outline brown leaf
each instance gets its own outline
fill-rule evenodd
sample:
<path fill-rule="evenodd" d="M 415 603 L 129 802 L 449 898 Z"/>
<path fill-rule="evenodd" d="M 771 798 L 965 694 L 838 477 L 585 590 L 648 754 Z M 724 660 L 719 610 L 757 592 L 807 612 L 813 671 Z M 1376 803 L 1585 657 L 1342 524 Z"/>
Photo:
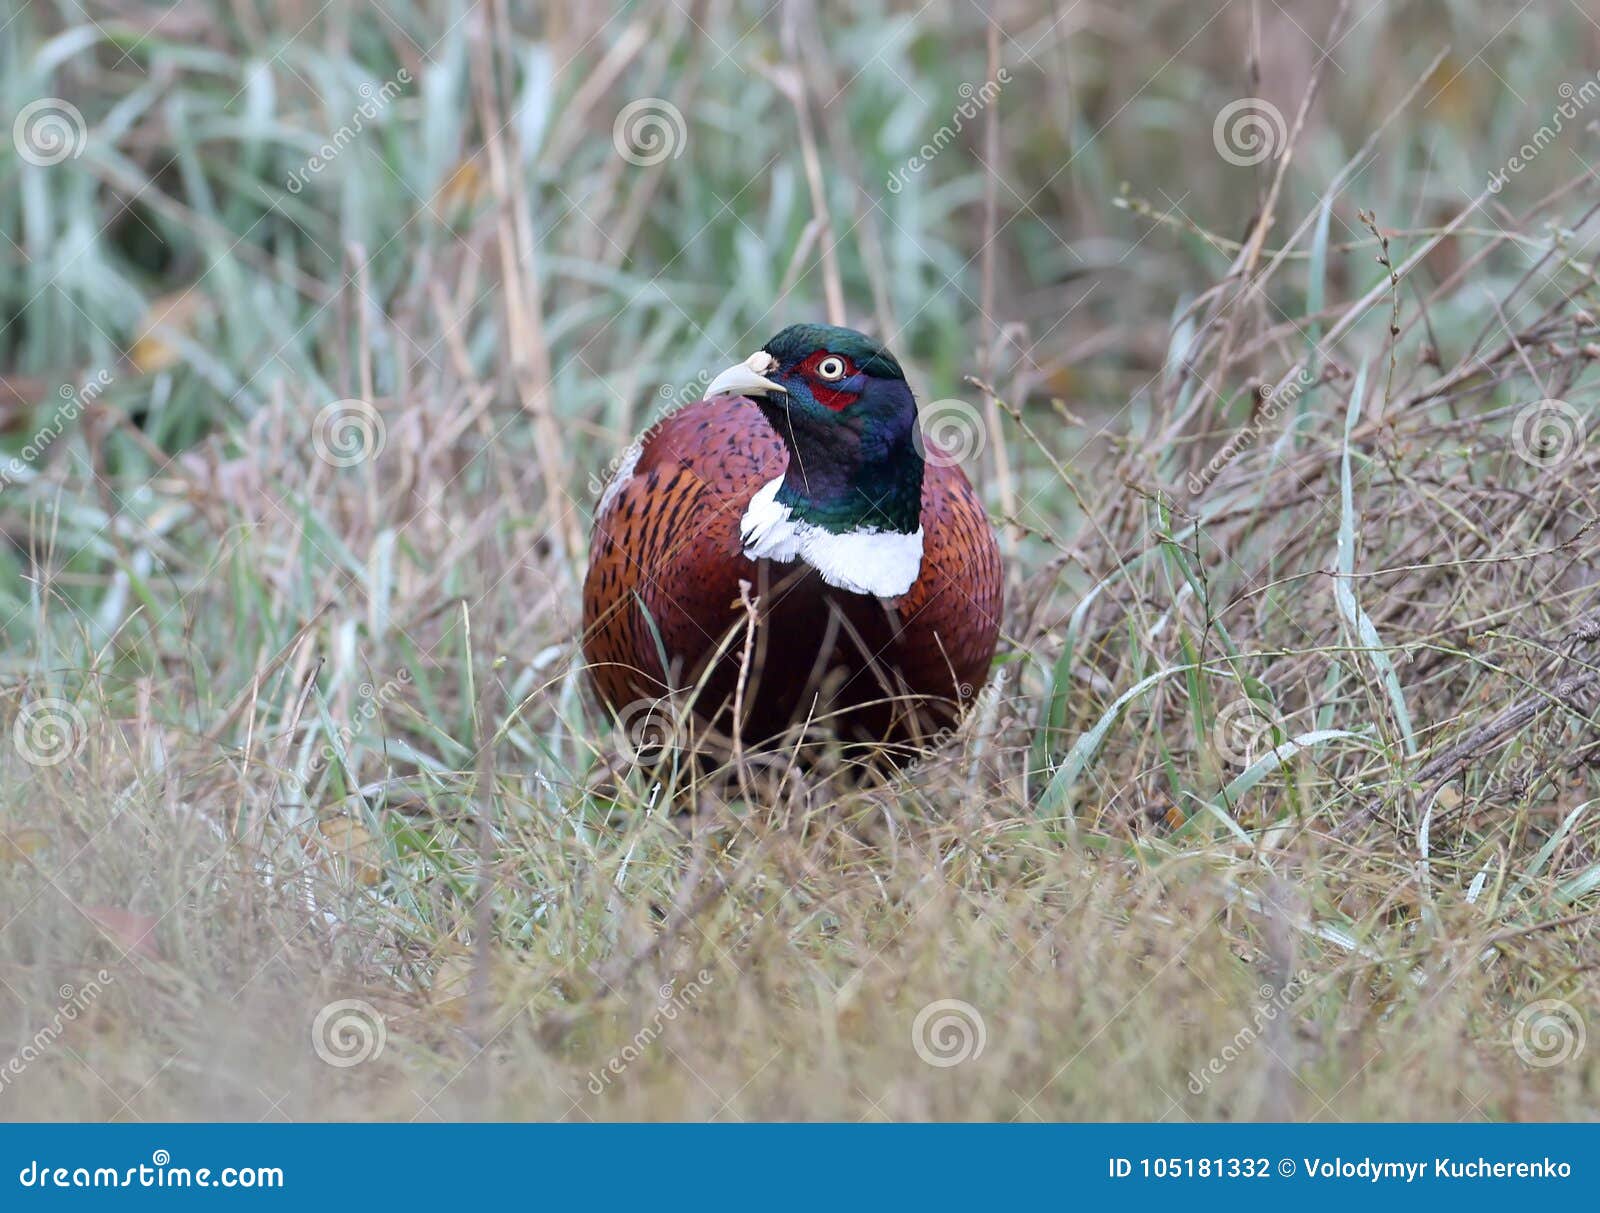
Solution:
<path fill-rule="evenodd" d="M 159 959 L 161 954 L 154 934 L 160 920 L 152 915 L 110 906 L 84 906 L 83 910 L 105 938 L 124 952 Z"/>
<path fill-rule="evenodd" d="M 165 370 L 181 361 L 181 354 L 174 342 L 176 335 L 189 335 L 205 299 L 199 291 L 187 289 L 160 296 L 150 302 L 141 326 L 141 333 L 129 351 L 129 359 L 140 372 L 150 373 Z"/>
<path fill-rule="evenodd" d="M 352 817 L 338 816 L 324 819 L 318 823 L 319 845 L 324 854 L 347 865 L 350 873 L 359 884 L 368 887 L 376 885 L 383 879 L 381 847 L 362 821 Z M 334 875 L 334 868 L 325 866 L 324 870 Z"/>
<path fill-rule="evenodd" d="M 0 863 L 19 863 L 27 861 L 44 849 L 50 841 L 50 836 L 42 830 L 30 828 L 9 829 L 0 829 Z"/>

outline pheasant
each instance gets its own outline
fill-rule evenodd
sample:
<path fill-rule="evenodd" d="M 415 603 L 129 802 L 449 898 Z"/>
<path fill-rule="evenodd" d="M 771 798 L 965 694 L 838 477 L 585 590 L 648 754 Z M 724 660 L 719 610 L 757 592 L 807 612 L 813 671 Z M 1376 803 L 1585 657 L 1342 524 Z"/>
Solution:
<path fill-rule="evenodd" d="M 924 747 L 960 718 L 986 680 L 997 639 L 1002 600 L 1002 564 L 992 528 L 974 489 L 954 461 L 926 443 L 918 427 L 916 400 L 895 357 L 881 344 L 849 328 L 811 324 L 787 327 L 752 356 L 713 378 L 704 397 L 656 423 L 626 452 L 598 501 L 584 590 L 582 650 L 596 691 L 625 724 L 636 727 L 641 710 L 670 738 L 688 715 L 663 705 L 687 701 L 699 725 L 750 744 L 773 743 L 798 726 L 897 756 Z"/>

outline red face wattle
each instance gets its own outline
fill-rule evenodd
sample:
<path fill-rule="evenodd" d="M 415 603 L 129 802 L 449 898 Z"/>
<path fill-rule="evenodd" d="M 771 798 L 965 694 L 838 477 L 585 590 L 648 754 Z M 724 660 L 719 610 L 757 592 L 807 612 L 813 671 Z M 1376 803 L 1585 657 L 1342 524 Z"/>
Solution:
<path fill-rule="evenodd" d="M 789 450 L 789 469 L 775 498 L 795 518 L 835 533 L 864 528 L 911 535 L 919 524 L 924 463 L 916 443 L 917 402 L 897 361 L 881 344 L 854 330 L 825 325 L 793 325 L 781 331 L 760 350 L 716 376 L 706 390 L 707 398 L 736 395 L 751 399 Z"/>
<path fill-rule="evenodd" d="M 861 386 L 856 366 L 848 358 L 825 349 L 818 349 L 794 368 L 794 373 L 804 377 L 813 397 L 818 403 L 835 412 L 844 410 L 860 398 Z"/>

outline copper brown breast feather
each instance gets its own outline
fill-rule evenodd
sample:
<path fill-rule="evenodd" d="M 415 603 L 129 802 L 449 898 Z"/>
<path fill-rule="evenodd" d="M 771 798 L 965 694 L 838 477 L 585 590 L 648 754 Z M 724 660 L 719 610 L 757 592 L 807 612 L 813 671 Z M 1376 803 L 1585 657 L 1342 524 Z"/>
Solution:
<path fill-rule="evenodd" d="M 797 326 L 713 382 L 707 397 L 654 425 L 626 455 L 597 507 L 583 601 L 583 651 L 598 695 L 614 712 L 667 711 L 669 698 L 690 702 L 695 720 L 725 735 L 737 729 L 747 742 L 766 741 L 800 725 L 883 746 L 925 743 L 958 719 L 986 680 L 998 633 L 1003 581 L 998 549 L 985 511 L 962 470 L 941 458 L 925 461 L 912 397 L 892 356 L 859 333 L 822 326 Z"/>

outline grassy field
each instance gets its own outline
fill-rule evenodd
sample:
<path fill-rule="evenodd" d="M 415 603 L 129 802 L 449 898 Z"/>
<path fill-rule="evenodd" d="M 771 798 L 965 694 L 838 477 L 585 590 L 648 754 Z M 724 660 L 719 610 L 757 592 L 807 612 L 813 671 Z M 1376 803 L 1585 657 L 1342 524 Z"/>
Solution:
<path fill-rule="evenodd" d="M 1600 24 L 1570 0 L 811 3 L 717 0 L 601 7 L 323 0 L 34 0 L 0 25 L 0 682 L 0 1118 L 1571 1119 L 1600 1107 L 1600 799 L 1596 216 Z M 960 735 L 892 782 L 846 789 L 769 760 L 737 780 L 628 761 L 635 742 L 587 698 L 575 635 L 591 508 L 628 440 L 790 322 L 833 318 L 885 337 L 906 366 L 930 429 L 961 448 L 1003 539 L 1008 606 L 993 678 Z"/>

